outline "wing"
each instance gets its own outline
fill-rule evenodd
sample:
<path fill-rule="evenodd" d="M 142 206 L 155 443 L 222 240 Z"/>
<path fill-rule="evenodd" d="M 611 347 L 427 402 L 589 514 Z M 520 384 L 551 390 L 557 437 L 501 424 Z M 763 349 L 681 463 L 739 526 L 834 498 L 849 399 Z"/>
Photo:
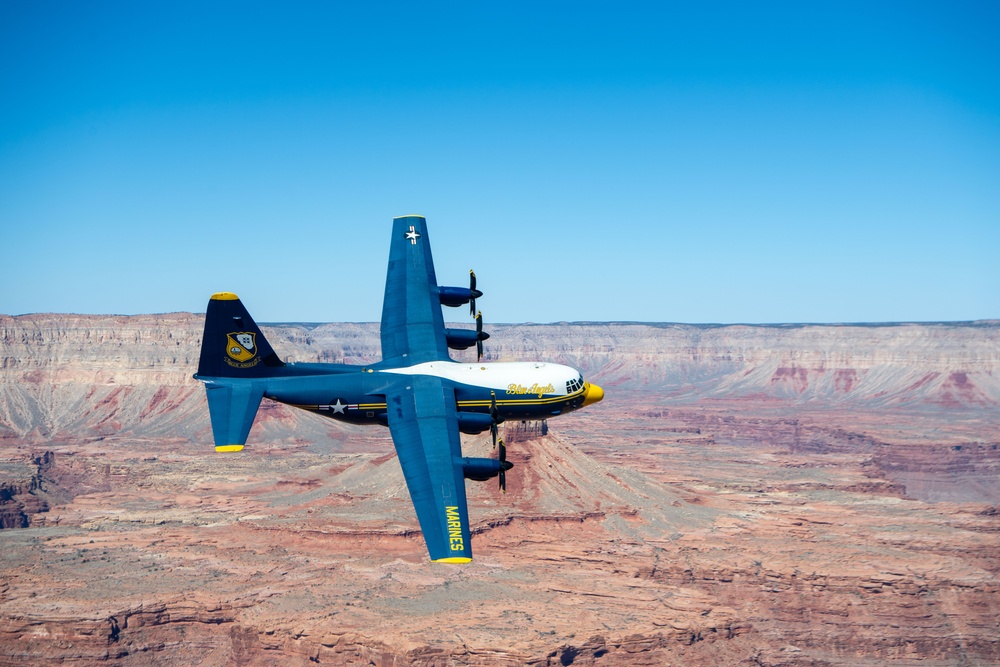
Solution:
<path fill-rule="evenodd" d="M 438 287 L 424 218 L 419 216 L 406 216 L 394 219 L 381 324 L 381 341 L 383 360 L 397 365 L 408 366 L 423 362 L 449 359 Z"/>
<path fill-rule="evenodd" d="M 398 388 L 386 392 L 388 424 L 409 491 L 425 540 L 431 560 L 458 563 L 471 561 L 471 542 L 467 508 L 464 473 L 461 462 L 461 449 L 454 391 L 439 378 L 428 376 L 412 376 L 402 381 Z"/>

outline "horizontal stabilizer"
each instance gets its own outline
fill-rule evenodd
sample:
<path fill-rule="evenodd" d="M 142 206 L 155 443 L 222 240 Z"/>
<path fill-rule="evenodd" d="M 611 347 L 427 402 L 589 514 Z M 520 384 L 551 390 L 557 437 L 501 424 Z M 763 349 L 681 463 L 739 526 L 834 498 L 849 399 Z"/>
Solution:
<path fill-rule="evenodd" d="M 208 403 L 216 451 L 224 452 L 241 451 L 245 444 L 264 393 L 263 383 L 243 382 L 227 383 L 212 382 L 206 384 Z"/>

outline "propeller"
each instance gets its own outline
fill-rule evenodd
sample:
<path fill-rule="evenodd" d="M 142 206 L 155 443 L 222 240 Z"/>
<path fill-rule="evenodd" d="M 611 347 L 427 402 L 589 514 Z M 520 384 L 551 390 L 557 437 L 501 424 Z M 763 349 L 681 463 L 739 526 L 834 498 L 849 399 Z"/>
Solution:
<path fill-rule="evenodd" d="M 472 295 L 470 302 L 470 315 L 475 317 L 477 311 L 476 308 L 476 299 L 478 296 L 482 296 L 482 292 L 476 291 L 476 276 L 473 270 L 470 270 L 470 291 Z"/>
<path fill-rule="evenodd" d="M 495 392 L 491 391 L 491 407 L 490 411 L 491 419 L 491 428 L 490 426 L 493 447 L 496 448 L 498 440 L 498 425 L 500 420 L 498 408 L 497 409 Z"/>
<path fill-rule="evenodd" d="M 489 334 L 483 332 L 482 314 L 481 311 L 476 314 L 476 327 L 477 339 L 476 343 L 477 351 L 477 361 L 481 360 L 483 356 L 483 341 L 489 338 Z"/>
<path fill-rule="evenodd" d="M 506 457 L 506 448 L 502 439 L 499 442 L 499 450 L 498 459 L 500 463 L 500 468 L 498 476 L 499 480 L 499 488 L 502 493 L 506 493 L 506 487 L 505 472 L 513 467 L 512 463 L 507 462 Z"/>
<path fill-rule="evenodd" d="M 498 476 L 499 480 L 499 487 L 502 493 L 506 493 L 506 483 L 505 472 L 513 467 L 512 463 L 507 462 L 506 457 L 506 447 L 502 439 L 498 439 L 498 425 L 500 417 L 496 402 L 495 392 L 491 392 L 491 406 L 490 410 L 491 420 L 491 435 L 494 448 L 499 445 L 498 459 L 500 464 L 500 468 Z"/>

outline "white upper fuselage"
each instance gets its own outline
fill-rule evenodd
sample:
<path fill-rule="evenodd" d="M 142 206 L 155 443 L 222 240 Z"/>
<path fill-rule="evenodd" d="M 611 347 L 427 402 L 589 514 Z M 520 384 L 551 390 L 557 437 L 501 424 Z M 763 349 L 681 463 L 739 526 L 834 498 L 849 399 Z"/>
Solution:
<path fill-rule="evenodd" d="M 406 375 L 426 375 L 438 377 L 471 387 L 478 387 L 495 392 L 498 397 L 564 395 L 575 393 L 584 387 L 580 371 L 564 365 L 542 362 L 519 362 L 467 363 L 448 361 L 433 361 L 400 368 L 383 369 L 379 372 Z"/>

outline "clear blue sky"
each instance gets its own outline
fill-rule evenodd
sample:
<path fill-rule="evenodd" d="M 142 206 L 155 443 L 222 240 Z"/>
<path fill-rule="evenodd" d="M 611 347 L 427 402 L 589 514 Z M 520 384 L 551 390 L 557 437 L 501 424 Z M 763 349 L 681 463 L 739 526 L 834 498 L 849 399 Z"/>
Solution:
<path fill-rule="evenodd" d="M 57 312 L 102 313 L 202 312 L 212 291 L 236 291 L 260 321 L 378 321 L 392 217 L 415 212 L 427 216 L 440 283 L 462 284 L 473 267 L 487 296 L 479 303 L 488 322 L 619 320 L 706 322 L 962 320 L 1000 316 L 1000 2 L 631 3 L 627 2 L 283 3 L 279 2 L 0 2 L 0 313 Z"/>

